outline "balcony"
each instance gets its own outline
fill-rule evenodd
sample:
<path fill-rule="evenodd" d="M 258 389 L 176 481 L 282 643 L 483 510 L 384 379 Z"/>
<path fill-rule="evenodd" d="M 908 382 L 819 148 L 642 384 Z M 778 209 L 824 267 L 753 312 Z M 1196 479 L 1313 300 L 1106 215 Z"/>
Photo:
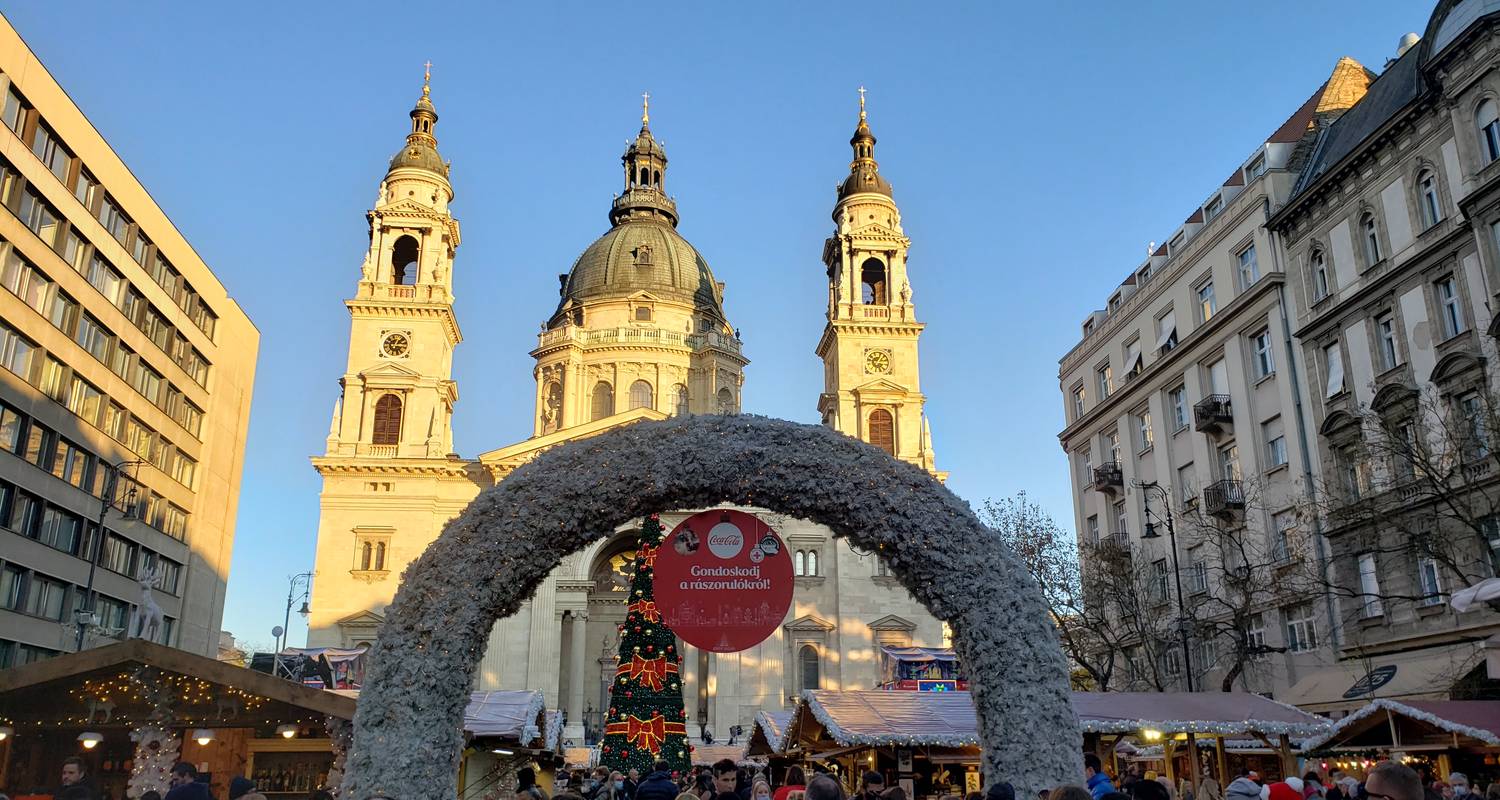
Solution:
<path fill-rule="evenodd" d="M 1222 480 L 1205 487 L 1204 493 L 1204 504 L 1205 512 L 1211 516 L 1223 517 L 1227 518 L 1237 511 L 1243 511 L 1245 503 L 1243 484 L 1240 480 Z"/>
<path fill-rule="evenodd" d="M 1208 396 L 1193 406 L 1195 430 L 1202 432 L 1216 431 L 1232 424 L 1232 405 L 1230 395 L 1216 394 Z"/>
<path fill-rule="evenodd" d="M 1128 556 L 1130 552 L 1130 540 L 1128 532 L 1113 532 L 1100 537 L 1096 547 L 1105 555 L 1119 555 Z"/>
<path fill-rule="evenodd" d="M 1108 462 L 1094 468 L 1092 472 L 1092 486 L 1099 491 L 1109 493 L 1116 493 L 1123 488 L 1123 473 L 1121 464 L 1117 462 Z"/>

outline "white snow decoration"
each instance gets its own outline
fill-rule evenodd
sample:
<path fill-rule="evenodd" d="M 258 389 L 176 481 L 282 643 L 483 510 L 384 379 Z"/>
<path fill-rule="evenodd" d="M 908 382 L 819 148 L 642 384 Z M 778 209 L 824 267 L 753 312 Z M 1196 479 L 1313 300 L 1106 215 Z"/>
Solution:
<path fill-rule="evenodd" d="M 563 724 L 563 714 L 559 711 L 548 711 L 546 717 L 546 728 L 544 737 L 543 748 L 555 752 L 561 752 Z"/>
<path fill-rule="evenodd" d="M 1014 554 L 974 516 L 968 506 L 923 470 L 830 429 L 747 415 L 694 415 L 632 425 L 548 450 L 475 499 L 406 571 L 372 652 L 344 784 L 353 798 L 453 798 L 463 740 L 461 721 L 476 667 L 496 618 L 514 613 L 564 557 L 649 512 L 730 504 L 758 507 L 823 524 L 862 549 L 878 551 L 900 582 L 939 619 L 947 621 L 970 680 L 989 779 L 1011 781 L 1019 796 L 1082 779 L 1079 726 L 1070 704 L 1067 668 L 1040 593 Z"/>
<path fill-rule="evenodd" d="M 803 702 L 836 743 L 843 747 L 856 746 L 877 746 L 898 745 L 960 747 L 980 744 L 978 735 L 962 735 L 883 733 L 875 734 L 854 732 L 842 727 L 815 696 L 815 690 L 805 690 L 802 698 Z"/>
<path fill-rule="evenodd" d="M 1314 736 L 1326 732 L 1330 726 L 1326 723 L 1292 723 L 1253 719 L 1231 722 L 1209 722 L 1193 720 L 1111 719 L 1107 720 L 1083 718 L 1080 722 L 1082 732 L 1113 733 L 1135 732 L 1144 729 L 1160 730 L 1164 733 L 1188 733 L 1218 735 L 1242 734 L 1252 731 L 1273 735 L 1285 734 L 1298 737 Z"/>
<path fill-rule="evenodd" d="M 1450 598 L 1450 604 L 1453 609 L 1460 613 L 1466 612 L 1475 605 L 1500 599 L 1500 577 L 1493 577 L 1484 580 L 1472 586 L 1453 592 Z"/>
<path fill-rule="evenodd" d="M 755 725 L 761 729 L 764 733 L 771 752 L 776 753 L 784 752 L 790 729 L 791 712 L 782 712 L 788 720 L 784 723 L 779 721 L 769 712 L 760 710 L 755 717 Z"/>
<path fill-rule="evenodd" d="M 1500 745 L 1500 737 L 1494 732 L 1461 724 L 1391 699 L 1377 699 L 1340 720 L 1324 735 L 1310 739 L 1305 744 L 1304 749 L 1310 751 L 1320 748 L 1363 719 L 1386 710 L 1424 722 L 1447 732 L 1476 739 L 1489 745 Z"/>

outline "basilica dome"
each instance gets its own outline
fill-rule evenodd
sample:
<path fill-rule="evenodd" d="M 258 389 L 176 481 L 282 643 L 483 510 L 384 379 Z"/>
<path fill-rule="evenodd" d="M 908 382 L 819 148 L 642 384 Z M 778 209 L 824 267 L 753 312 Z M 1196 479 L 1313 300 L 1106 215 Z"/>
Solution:
<path fill-rule="evenodd" d="M 714 275 L 700 253 L 667 222 L 656 219 L 624 219 L 587 247 L 575 262 L 564 280 L 561 299 L 553 324 L 560 322 L 567 307 L 596 300 L 628 298 L 640 292 L 647 292 L 660 299 L 691 303 L 699 310 L 721 320 L 724 316 Z"/>

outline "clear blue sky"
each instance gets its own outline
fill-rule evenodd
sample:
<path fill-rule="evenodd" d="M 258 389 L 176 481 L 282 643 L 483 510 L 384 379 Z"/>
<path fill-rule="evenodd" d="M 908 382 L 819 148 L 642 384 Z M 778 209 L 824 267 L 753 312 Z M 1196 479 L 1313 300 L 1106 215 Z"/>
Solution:
<path fill-rule="evenodd" d="M 625 140 L 636 132 L 641 91 L 651 91 L 653 129 L 666 144 L 684 232 L 727 285 L 727 311 L 747 343 L 746 411 L 814 423 L 822 370 L 814 354 L 826 296 L 819 258 L 837 183 L 846 173 L 859 84 L 867 85 L 878 158 L 904 214 L 917 315 L 929 325 L 922 341 L 923 379 L 940 467 L 952 471 L 950 487 L 972 502 L 1025 489 L 1065 525 L 1071 524 L 1068 471 L 1055 437 L 1063 421 L 1056 362 L 1077 340 L 1080 320 L 1246 156 L 1313 91 L 1343 54 L 1379 71 L 1405 31 L 1423 31 L 1432 4 L 1402 0 L 1105 3 L 476 3 L 450 9 L 441 4 L 107 4 L 56 0 L 15 3 L 4 12 L 253 318 L 262 338 L 225 628 L 261 644 L 282 617 L 287 575 L 312 567 L 320 482 L 306 459 L 322 449 L 349 335 L 347 310 L 366 244 L 364 213 L 403 134 L 430 57 L 441 153 L 451 161 L 464 239 L 455 268 L 457 311 L 466 339 L 457 352 L 456 449 L 468 457 L 531 433 L 533 335 L 556 301 L 557 276 L 603 230 Z"/>

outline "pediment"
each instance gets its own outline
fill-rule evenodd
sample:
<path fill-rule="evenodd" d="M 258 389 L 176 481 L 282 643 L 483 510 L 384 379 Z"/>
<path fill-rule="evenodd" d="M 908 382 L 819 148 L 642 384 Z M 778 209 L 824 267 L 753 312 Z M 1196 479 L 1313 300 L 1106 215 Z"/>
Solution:
<path fill-rule="evenodd" d="M 908 242 L 906 237 L 892 229 L 882 224 L 872 222 L 851 230 L 847 235 L 852 238 L 864 240 L 876 240 L 904 244 Z"/>
<path fill-rule="evenodd" d="M 917 625 L 912 621 L 894 614 L 880 618 L 868 624 L 868 628 L 877 631 L 899 631 L 910 632 L 915 631 Z"/>
<path fill-rule="evenodd" d="M 395 203 L 378 209 L 379 213 L 384 216 L 394 215 L 401 216 L 414 216 L 426 218 L 442 218 L 442 215 L 430 208 L 409 199 L 403 199 Z"/>
<path fill-rule="evenodd" d="M 813 615 L 806 615 L 786 624 L 784 628 L 789 631 L 800 632 L 832 632 L 836 627 L 829 622 Z"/>
<path fill-rule="evenodd" d="M 909 389 L 888 379 L 880 378 L 863 384 L 851 390 L 856 396 L 863 394 L 888 394 L 893 393 L 906 394 Z"/>
<path fill-rule="evenodd" d="M 336 624 L 340 626 L 351 627 L 374 626 L 382 625 L 385 621 L 384 615 L 368 610 L 364 610 L 338 620 Z"/>
<path fill-rule="evenodd" d="M 382 362 L 359 373 L 362 378 L 385 377 L 420 378 L 421 374 L 415 370 L 396 362 Z"/>

